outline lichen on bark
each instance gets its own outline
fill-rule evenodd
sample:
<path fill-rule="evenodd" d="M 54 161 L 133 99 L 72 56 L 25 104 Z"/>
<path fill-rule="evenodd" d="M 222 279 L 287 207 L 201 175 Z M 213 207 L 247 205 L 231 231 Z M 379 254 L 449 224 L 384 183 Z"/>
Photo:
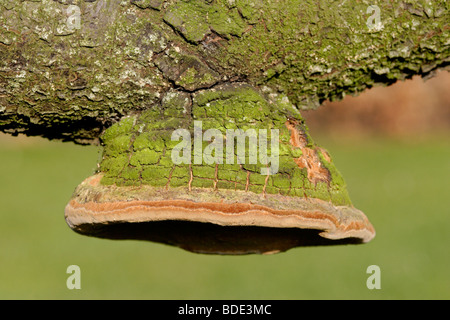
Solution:
<path fill-rule="evenodd" d="M 285 0 L 275 1 L 213 0 L 146 0 L 116 1 L 110 0 L 80 1 L 22 1 L 0 0 L 0 130 L 13 134 L 22 133 L 93 144 L 104 129 L 125 116 L 136 115 L 150 108 L 162 108 L 161 100 L 165 93 L 173 90 L 193 92 L 227 83 L 244 82 L 254 87 L 269 87 L 285 96 L 299 109 L 314 109 L 324 100 L 340 99 L 346 94 L 355 94 L 377 84 L 387 85 L 416 75 L 428 76 L 438 69 L 449 69 L 449 5 L 447 1 L 377 1 Z M 70 5 L 78 6 L 80 13 L 80 28 L 70 28 L 67 22 L 71 14 L 68 10 Z M 366 10 L 376 4 L 380 10 L 380 26 L 371 29 L 366 25 L 372 14 Z"/>

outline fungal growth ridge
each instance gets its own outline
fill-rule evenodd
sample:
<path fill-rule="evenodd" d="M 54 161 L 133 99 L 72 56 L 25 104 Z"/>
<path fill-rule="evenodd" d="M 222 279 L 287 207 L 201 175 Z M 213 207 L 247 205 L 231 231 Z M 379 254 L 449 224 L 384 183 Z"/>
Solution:
<path fill-rule="evenodd" d="M 194 252 L 224 254 L 273 253 L 301 246 L 367 242 L 374 237 L 374 229 L 363 213 L 352 206 L 342 177 L 335 167 L 329 154 L 313 142 L 300 114 L 284 96 L 259 91 L 245 84 L 229 84 L 190 93 L 171 90 L 162 100 L 162 105 L 145 111 L 138 115 L 124 118 L 106 130 L 102 136 L 104 151 L 98 172 L 83 182 L 76 190 L 66 209 L 66 219 L 70 227 L 81 234 L 114 239 L 142 239 L 174 245 Z"/>

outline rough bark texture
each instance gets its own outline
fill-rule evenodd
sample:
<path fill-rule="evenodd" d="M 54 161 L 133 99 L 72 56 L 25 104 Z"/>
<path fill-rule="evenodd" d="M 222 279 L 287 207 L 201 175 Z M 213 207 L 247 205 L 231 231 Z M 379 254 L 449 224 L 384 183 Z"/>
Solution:
<path fill-rule="evenodd" d="M 196 91 L 234 82 L 245 83 L 269 94 L 282 94 L 301 110 L 315 108 L 325 99 L 336 100 L 347 94 L 357 93 L 378 83 L 387 85 L 415 74 L 427 76 L 437 69 L 449 68 L 449 1 L 400 1 L 312 0 L 308 1 L 282 0 L 274 1 L 232 0 L 133 0 L 129 1 L 109 0 L 36 0 L 30 1 L 0 0 L 0 130 L 13 134 L 22 133 L 93 144 L 105 128 L 127 115 L 139 114 L 144 110 L 161 110 L 165 98 L 174 92 L 187 96 L 188 102 Z M 74 11 L 69 10 L 71 4 L 80 9 L 80 28 L 73 28 Z M 375 11 L 368 11 L 370 4 L 379 6 L 380 20 L 374 18 Z"/>

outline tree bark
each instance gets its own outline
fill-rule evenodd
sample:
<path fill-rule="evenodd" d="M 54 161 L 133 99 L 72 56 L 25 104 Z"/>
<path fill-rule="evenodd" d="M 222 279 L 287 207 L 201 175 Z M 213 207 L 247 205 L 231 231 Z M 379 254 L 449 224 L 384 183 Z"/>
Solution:
<path fill-rule="evenodd" d="M 227 84 L 242 83 L 269 94 L 282 94 L 299 109 L 314 109 L 323 101 L 340 99 L 346 94 L 356 94 L 377 84 L 386 85 L 417 75 L 428 76 L 438 69 L 449 69 L 449 3 L 445 1 L 386 1 L 326 0 L 294 1 L 194 0 L 188 1 L 164 0 L 84 0 L 40 0 L 28 1 L 0 0 L 0 130 L 14 135 L 21 133 L 84 143 L 95 143 L 105 128 L 127 115 L 139 115 L 143 110 L 172 108 L 163 102 L 167 96 L 177 92 L 189 100 L 198 90 L 218 88 Z"/>

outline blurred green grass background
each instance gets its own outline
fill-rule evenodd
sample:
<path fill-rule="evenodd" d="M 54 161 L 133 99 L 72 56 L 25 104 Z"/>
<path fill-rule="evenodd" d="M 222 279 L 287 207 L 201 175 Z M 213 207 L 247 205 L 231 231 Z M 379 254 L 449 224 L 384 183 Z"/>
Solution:
<path fill-rule="evenodd" d="M 71 231 L 64 221 L 64 208 L 76 186 L 94 171 L 101 152 L 100 148 L 78 146 L 70 143 L 50 142 L 35 138 L 19 143 L 13 138 L 0 140 L 0 299 L 450 299 L 450 223 L 449 214 L 450 140 L 445 134 L 414 141 L 376 138 L 350 139 L 314 138 L 323 146 L 329 150 L 337 166 L 344 176 L 354 205 L 366 213 L 376 229 L 377 235 L 373 241 L 365 245 L 300 248 L 272 256 L 214 256 L 194 254 L 175 248 L 150 242 L 105 240 L 81 236 Z M 66 270 L 69 265 L 78 265 L 81 269 L 81 290 L 69 290 L 66 286 L 67 275 Z M 371 265 L 378 265 L 381 269 L 381 290 L 368 290 L 366 268 Z"/>

